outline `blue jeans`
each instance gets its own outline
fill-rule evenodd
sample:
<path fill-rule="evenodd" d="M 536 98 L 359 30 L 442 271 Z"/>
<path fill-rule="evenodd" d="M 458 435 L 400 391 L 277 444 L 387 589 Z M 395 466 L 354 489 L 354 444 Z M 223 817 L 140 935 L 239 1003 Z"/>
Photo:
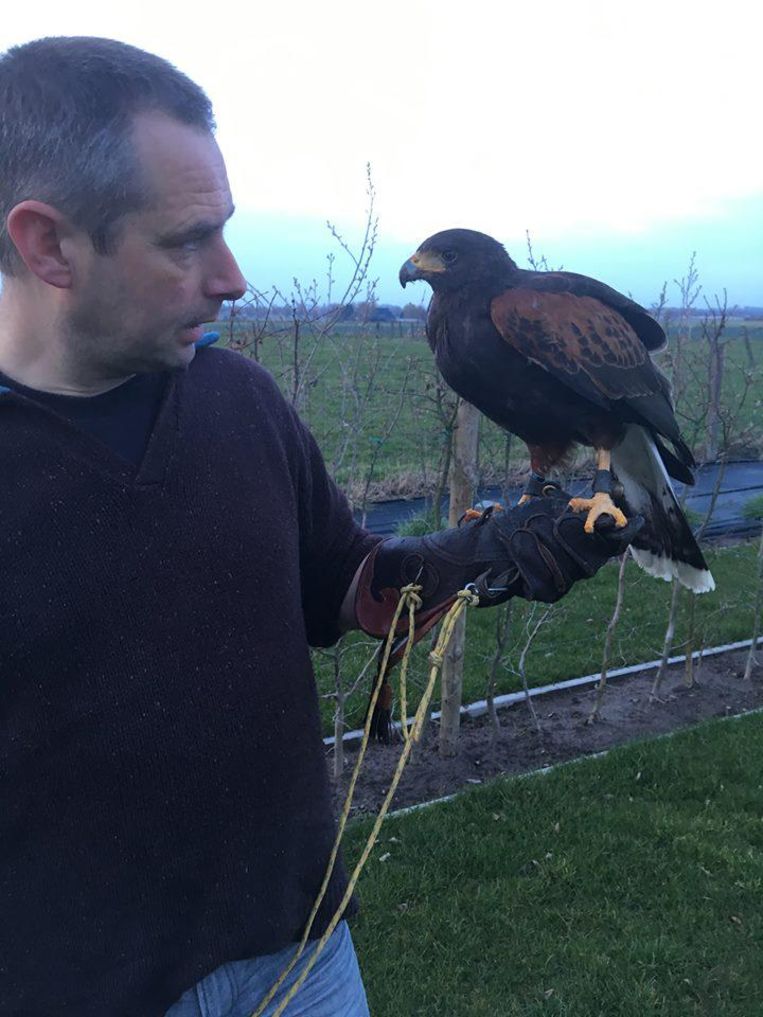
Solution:
<path fill-rule="evenodd" d="M 297 946 L 292 945 L 278 953 L 224 964 L 208 975 L 189 990 L 167 1011 L 165 1017 L 250 1017 L 295 953 Z M 337 927 L 309 974 L 284 1013 L 284 1017 L 370 1017 L 356 956 L 347 923 L 343 920 Z M 270 1017 L 300 974 L 318 941 L 309 941 L 300 959 L 265 1011 L 264 1017 Z"/>

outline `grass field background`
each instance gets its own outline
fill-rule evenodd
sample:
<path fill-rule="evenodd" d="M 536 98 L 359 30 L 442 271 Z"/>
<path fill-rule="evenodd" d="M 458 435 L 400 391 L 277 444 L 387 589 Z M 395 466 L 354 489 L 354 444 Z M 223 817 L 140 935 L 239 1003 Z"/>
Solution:
<path fill-rule="evenodd" d="M 374 1017 L 685 1017 L 756 1017 L 763 998 L 763 826 L 760 807 L 763 794 L 763 718 L 759 713 L 739 720 L 711 722 L 673 737 L 613 750 L 606 758 L 577 761 L 543 776 L 500 780 L 461 795 L 455 801 L 386 821 L 358 888 L 362 911 L 352 927 Z M 370 824 L 361 821 L 349 828 L 347 860 L 355 860 Z"/>

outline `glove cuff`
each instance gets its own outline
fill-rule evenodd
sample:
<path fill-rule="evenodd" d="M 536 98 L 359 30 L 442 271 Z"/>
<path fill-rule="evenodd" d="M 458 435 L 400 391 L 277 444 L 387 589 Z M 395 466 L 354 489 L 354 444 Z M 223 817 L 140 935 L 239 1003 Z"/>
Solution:
<path fill-rule="evenodd" d="M 390 573 L 390 558 L 401 553 L 387 541 L 377 545 L 365 560 L 357 582 L 354 608 L 358 626 L 366 633 L 377 638 L 385 638 L 389 633 L 403 587 L 420 579 L 423 586 L 426 563 L 421 555 L 405 553 L 393 567 L 398 585 L 373 583 L 377 572 Z M 434 604 L 424 604 L 416 613 L 416 636 L 417 640 L 434 626 L 456 599 L 454 595 Z M 395 635 L 408 633 L 408 612 L 404 610 L 398 621 Z M 380 570 L 378 560 L 380 556 L 388 558 Z"/>

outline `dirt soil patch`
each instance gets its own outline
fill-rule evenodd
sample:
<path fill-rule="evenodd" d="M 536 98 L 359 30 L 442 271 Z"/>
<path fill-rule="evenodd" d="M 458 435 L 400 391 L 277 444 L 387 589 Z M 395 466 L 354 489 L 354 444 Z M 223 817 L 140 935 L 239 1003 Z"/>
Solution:
<path fill-rule="evenodd" d="M 700 663 L 693 688 L 684 686 L 684 664 L 671 665 L 662 687 L 659 702 L 650 702 L 650 692 L 656 671 L 650 670 L 612 679 L 606 688 L 598 722 L 585 724 L 594 701 L 593 686 L 545 694 L 532 699 L 540 728 L 538 732 L 525 701 L 499 711 L 500 729 L 496 738 L 488 718 L 462 718 L 458 755 L 451 759 L 440 759 L 435 725 L 413 752 L 396 793 L 392 808 L 396 809 L 449 795 L 471 785 L 480 784 L 502 774 L 517 774 L 602 751 L 629 742 L 672 732 L 714 717 L 734 715 L 763 707 L 763 666 L 756 667 L 749 682 L 743 679 L 747 650 L 707 657 Z M 401 752 L 400 737 L 390 745 L 373 744 L 368 749 L 354 797 L 353 814 L 378 812 Z M 356 758 L 356 750 L 346 749 L 346 770 L 336 789 L 337 807 L 341 806 Z"/>

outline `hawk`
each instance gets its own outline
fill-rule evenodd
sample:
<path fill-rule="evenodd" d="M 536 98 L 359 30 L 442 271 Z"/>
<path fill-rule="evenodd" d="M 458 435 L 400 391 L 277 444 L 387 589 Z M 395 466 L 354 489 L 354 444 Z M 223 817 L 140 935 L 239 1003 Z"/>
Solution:
<path fill-rule="evenodd" d="M 667 580 L 675 579 L 695 593 L 714 590 L 714 581 L 673 490 L 670 477 L 693 485 L 694 457 L 678 431 L 668 382 L 649 355 L 666 344 L 661 325 L 636 303 L 598 280 L 570 272 L 520 270 L 500 243 L 486 234 L 464 229 L 450 229 L 430 236 L 400 268 L 400 284 L 424 279 L 433 289 L 425 330 L 439 369 L 452 389 L 503 428 L 522 439 L 528 446 L 532 473 L 525 498 L 539 492 L 549 473 L 568 464 L 578 443 L 595 449 L 597 470 L 591 498 L 573 498 L 570 504 L 575 511 L 587 511 L 586 529 L 591 532 L 598 516 L 607 513 L 622 527 L 627 513 L 643 515 L 646 523 L 630 547 L 635 560 L 649 574 Z"/>

